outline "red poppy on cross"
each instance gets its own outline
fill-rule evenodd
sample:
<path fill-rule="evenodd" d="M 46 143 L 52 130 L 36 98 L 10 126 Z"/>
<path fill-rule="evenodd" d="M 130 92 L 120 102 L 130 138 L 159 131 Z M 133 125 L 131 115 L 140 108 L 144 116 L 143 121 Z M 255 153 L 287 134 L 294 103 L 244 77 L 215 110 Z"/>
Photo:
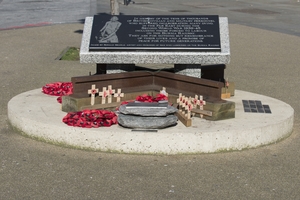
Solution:
<path fill-rule="evenodd" d="M 203 100 L 203 96 L 201 95 L 200 94 L 199 107 L 200 105 L 200 110 L 203 110 L 203 106 L 206 105 L 206 101 Z M 200 117 L 203 118 L 203 114 L 200 114 Z"/>
<path fill-rule="evenodd" d="M 114 97 L 118 98 L 117 99 L 117 102 L 120 102 L 121 101 L 121 97 L 124 97 L 124 93 L 121 93 L 121 89 L 117 89 L 117 93 L 114 93 Z"/>
<path fill-rule="evenodd" d="M 108 95 L 108 91 L 107 93 L 106 87 L 103 87 L 102 92 L 99 92 L 99 96 L 103 97 L 102 98 L 102 104 L 105 104 L 106 102 L 106 98 Z"/>
<path fill-rule="evenodd" d="M 91 89 L 88 90 L 88 94 L 91 94 L 91 105 L 94 105 L 95 103 L 95 94 L 99 93 L 98 92 L 98 88 L 96 88 L 95 84 L 93 84 Z"/>
<path fill-rule="evenodd" d="M 114 92 L 116 91 L 112 89 L 112 85 L 109 85 L 108 88 L 107 93 L 108 91 L 107 97 L 108 95 L 108 103 L 112 103 L 112 94 L 116 93 Z"/>

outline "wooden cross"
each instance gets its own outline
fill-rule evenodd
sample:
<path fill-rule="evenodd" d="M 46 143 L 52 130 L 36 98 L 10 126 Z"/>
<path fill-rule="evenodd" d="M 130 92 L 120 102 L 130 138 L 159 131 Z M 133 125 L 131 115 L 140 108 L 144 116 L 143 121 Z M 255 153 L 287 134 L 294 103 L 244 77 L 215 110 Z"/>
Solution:
<path fill-rule="evenodd" d="M 194 98 L 191 98 L 191 103 L 192 101 L 193 108 L 197 108 L 197 104 L 199 100 L 198 98 L 198 94 L 197 96 L 196 94 Z M 195 114 L 193 111 L 192 113 L 193 117 Z"/>
<path fill-rule="evenodd" d="M 114 92 L 116 91 L 112 89 L 112 85 L 109 85 L 108 87 L 107 94 L 108 92 L 107 98 L 108 96 L 108 102 L 106 103 L 112 103 L 112 94 L 116 93 Z"/>
<path fill-rule="evenodd" d="M 191 112 L 193 108 L 193 102 L 192 104 L 191 99 L 188 100 L 187 109 L 187 118 L 190 119 L 191 117 Z"/>
<path fill-rule="evenodd" d="M 181 122 L 186 126 L 188 127 L 192 125 L 192 122 L 190 118 L 191 111 L 190 107 L 191 108 L 189 104 L 191 104 L 191 101 L 188 105 L 188 101 L 189 99 L 180 93 L 179 92 L 179 96 L 177 100 L 178 106 L 179 106 L 179 110 L 176 114 L 176 115 Z M 188 113 L 186 115 L 186 109 Z M 185 105 L 187 104 L 188 106 Z"/>
<path fill-rule="evenodd" d="M 185 113 L 186 99 L 186 97 L 184 96 L 182 96 L 182 100 L 180 105 L 181 109 L 181 111 L 184 115 Z"/>
<path fill-rule="evenodd" d="M 178 104 L 180 109 L 183 99 L 183 96 L 181 92 L 179 95 L 179 99 L 178 97 L 177 102 Z"/>
<path fill-rule="evenodd" d="M 182 100 L 182 93 L 179 93 L 179 96 L 177 100 L 178 105 L 180 106 L 180 104 Z"/>
<path fill-rule="evenodd" d="M 225 86 L 228 90 L 229 84 L 229 79 L 228 77 L 226 81 L 225 79 Z M 227 92 L 226 91 L 226 93 L 227 93 Z"/>
<path fill-rule="evenodd" d="M 114 93 L 114 97 L 118 98 L 117 99 L 117 102 L 120 102 L 121 101 L 121 97 L 124 97 L 124 93 L 121 93 L 121 89 L 117 89 L 117 93 Z"/>
<path fill-rule="evenodd" d="M 201 94 L 200 96 L 200 100 L 199 98 L 198 105 L 199 105 L 201 110 L 203 110 L 203 106 L 206 105 L 206 101 L 203 100 L 203 96 Z"/>
<path fill-rule="evenodd" d="M 200 99 L 198 105 L 200 106 L 200 110 L 203 110 L 203 106 L 206 105 L 206 101 L 203 100 L 203 96 L 201 95 L 200 94 Z M 200 114 L 200 117 L 203 118 L 203 114 Z"/>
<path fill-rule="evenodd" d="M 178 105 L 178 108 L 180 111 L 182 102 L 183 97 L 182 99 L 182 93 L 179 93 L 178 99 L 176 101 Z"/>
<path fill-rule="evenodd" d="M 182 112 L 182 110 L 183 98 L 182 93 L 179 93 L 179 96 L 177 100 L 178 106 L 179 111 Z"/>
<path fill-rule="evenodd" d="M 188 97 L 185 97 L 184 108 L 184 112 L 187 117 L 188 108 L 190 107 L 188 107 L 189 103 L 189 101 Z"/>
<path fill-rule="evenodd" d="M 227 77 L 227 80 L 225 80 L 224 90 L 222 87 L 222 92 L 221 97 L 222 99 L 226 99 L 231 97 L 231 93 L 229 91 L 228 93 L 229 87 L 229 82 Z"/>
<path fill-rule="evenodd" d="M 199 95 L 195 95 L 195 98 L 193 98 L 193 104 L 196 105 L 197 105 L 198 101 L 199 101 L 198 96 Z"/>
<path fill-rule="evenodd" d="M 99 90 L 97 89 L 99 88 L 96 88 L 95 84 L 93 84 L 91 89 L 88 90 L 88 94 L 91 94 L 91 105 L 94 105 L 95 103 L 95 94 L 97 94 Z"/>
<path fill-rule="evenodd" d="M 168 97 L 168 93 L 166 92 L 166 88 L 164 86 L 160 92 L 160 94 L 163 94 Z"/>
<path fill-rule="evenodd" d="M 180 104 L 179 102 L 180 106 L 180 107 L 184 107 L 183 106 L 185 103 L 185 96 L 183 95 L 181 95 L 180 100 Z"/>
<path fill-rule="evenodd" d="M 99 96 L 103 97 L 102 98 L 102 104 L 105 104 L 106 102 L 106 98 L 108 95 L 108 90 L 107 92 L 106 87 L 103 87 L 102 92 L 99 92 Z"/>

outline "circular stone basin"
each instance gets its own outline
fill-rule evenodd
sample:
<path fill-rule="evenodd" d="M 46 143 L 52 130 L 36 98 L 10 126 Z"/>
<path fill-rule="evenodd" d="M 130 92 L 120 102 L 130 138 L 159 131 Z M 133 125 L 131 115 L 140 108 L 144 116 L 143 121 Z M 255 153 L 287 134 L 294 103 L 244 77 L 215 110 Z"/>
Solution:
<path fill-rule="evenodd" d="M 17 95 L 8 102 L 8 118 L 13 127 L 27 135 L 34 138 L 38 138 L 51 143 L 72 146 L 78 148 L 117 152 L 132 153 L 157 154 L 207 153 L 236 150 L 240 150 L 248 148 L 252 148 L 276 142 L 290 135 L 293 128 L 294 111 L 292 107 L 285 103 L 276 99 L 261 95 L 238 90 L 235 91 L 235 96 L 228 100 L 235 102 L 236 110 L 234 119 L 230 119 L 218 121 L 210 121 L 199 118 L 192 118 L 192 127 L 185 127 L 179 120 L 176 126 L 155 131 L 151 130 L 133 130 L 114 125 L 110 127 L 90 128 L 70 127 L 63 123 L 62 118 L 67 114 L 61 111 L 61 106 L 56 100 L 57 97 L 49 96 L 42 93 L 40 88 Z M 259 100 L 265 105 L 269 105 L 272 113 L 251 113 L 244 111 L 242 100 Z"/>

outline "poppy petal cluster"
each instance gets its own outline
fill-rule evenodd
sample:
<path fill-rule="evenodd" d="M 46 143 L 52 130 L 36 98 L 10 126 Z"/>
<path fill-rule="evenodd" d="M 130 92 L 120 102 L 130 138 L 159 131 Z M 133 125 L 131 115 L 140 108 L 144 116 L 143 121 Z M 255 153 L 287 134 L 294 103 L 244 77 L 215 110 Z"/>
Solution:
<path fill-rule="evenodd" d="M 84 111 L 74 112 L 69 112 L 62 120 L 64 123 L 70 126 L 86 128 L 111 127 L 109 126 L 116 124 L 117 124 L 117 116 L 114 112 L 105 110 L 82 110 Z"/>
<path fill-rule="evenodd" d="M 42 92 L 49 95 L 56 96 L 60 96 L 57 99 L 57 100 L 60 104 L 62 102 L 62 98 L 60 97 L 64 96 L 69 95 L 73 93 L 73 87 L 72 82 L 55 82 L 53 83 L 49 83 L 42 87 Z"/>
<path fill-rule="evenodd" d="M 168 97 L 163 94 L 157 94 L 156 97 L 151 96 L 146 94 L 143 94 L 143 95 L 136 97 L 136 101 L 145 102 L 158 102 L 164 100 L 168 100 Z"/>

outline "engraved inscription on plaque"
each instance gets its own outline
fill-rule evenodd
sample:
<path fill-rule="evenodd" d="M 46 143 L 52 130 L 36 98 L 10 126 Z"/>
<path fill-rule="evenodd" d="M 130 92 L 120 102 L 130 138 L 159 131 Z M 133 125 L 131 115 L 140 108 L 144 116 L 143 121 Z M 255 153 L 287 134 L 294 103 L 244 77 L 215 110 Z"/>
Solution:
<path fill-rule="evenodd" d="M 215 15 L 199 16 L 145 16 L 123 15 L 119 16 L 101 15 L 96 15 L 94 17 L 90 42 L 90 50 L 130 50 L 177 50 L 214 51 L 221 51 L 219 24 L 219 17 Z"/>

